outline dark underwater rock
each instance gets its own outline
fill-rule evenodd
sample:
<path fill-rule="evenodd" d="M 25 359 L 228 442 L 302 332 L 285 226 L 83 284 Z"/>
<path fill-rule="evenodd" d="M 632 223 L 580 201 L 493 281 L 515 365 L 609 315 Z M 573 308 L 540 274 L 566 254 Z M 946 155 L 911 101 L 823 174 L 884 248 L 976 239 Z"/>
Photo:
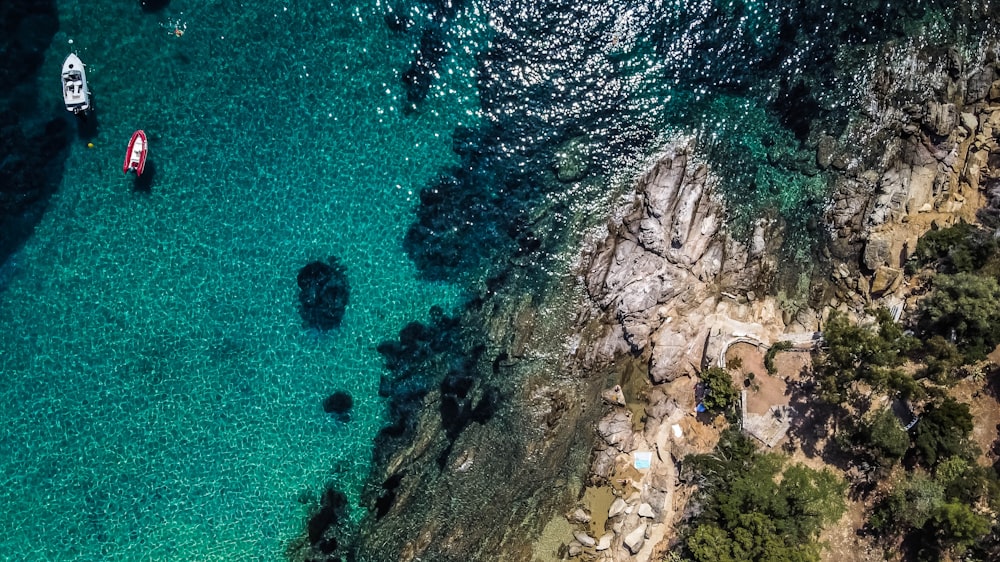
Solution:
<path fill-rule="evenodd" d="M 425 2 L 432 11 L 430 16 L 432 20 L 440 23 L 444 23 L 453 18 L 464 5 L 464 0 L 429 0 Z"/>
<path fill-rule="evenodd" d="M 410 28 L 414 25 L 414 21 L 410 18 L 397 12 L 391 12 L 384 15 L 384 20 L 389 30 L 395 33 L 400 34 L 408 32 Z"/>
<path fill-rule="evenodd" d="M 412 109 L 424 101 L 428 94 L 432 83 L 437 74 L 438 68 L 444 58 L 449 52 L 443 36 L 443 31 L 438 26 L 431 26 L 424 29 L 421 35 L 419 47 L 409 68 L 403 73 L 402 80 L 406 86 L 408 109 Z"/>
<path fill-rule="evenodd" d="M 509 130 L 501 126 L 489 126 L 478 130 L 460 129 L 454 133 L 453 149 L 459 156 L 461 163 L 440 176 L 435 182 L 421 190 L 416 222 L 410 225 L 403 242 L 404 248 L 424 278 L 435 280 L 457 281 L 468 273 L 479 274 L 486 272 L 490 277 L 500 275 L 511 257 L 526 258 L 530 255 L 539 266 L 548 245 L 535 234 L 540 215 L 537 208 L 557 182 L 543 183 L 538 178 L 551 172 L 551 151 L 542 153 L 541 149 L 529 148 L 525 158 L 505 156 L 504 145 L 521 142 L 516 136 L 516 129 Z M 554 217 L 556 209 L 552 209 L 545 217 Z"/>
<path fill-rule="evenodd" d="M 64 163 L 72 134 L 65 115 L 53 113 L 51 107 L 39 107 L 36 86 L 38 82 L 37 74 L 44 60 L 44 54 L 59 26 L 55 2 L 48 0 L 10 0 L 0 3 L 0 27 L 6 31 L 0 34 L 0 82 L 5 86 L 0 95 L 0 209 L 0 263 L 16 250 L 32 232 L 45 210 L 49 200 L 61 181 Z"/>
<path fill-rule="evenodd" d="M 323 408 L 326 413 L 334 414 L 343 421 L 348 421 L 350 418 L 350 412 L 353 406 L 353 399 L 350 393 L 343 391 L 337 391 L 323 400 Z"/>
<path fill-rule="evenodd" d="M 459 318 L 447 316 L 440 307 L 433 307 L 430 312 L 430 323 L 411 322 L 400 331 L 398 340 L 389 340 L 378 344 L 377 351 L 383 356 L 388 373 L 380 378 L 379 395 L 388 399 L 388 425 L 382 428 L 376 438 L 374 457 L 376 463 L 383 462 L 399 447 L 411 439 L 416 428 L 417 416 L 424 404 L 424 397 L 439 386 L 444 377 L 464 373 L 470 385 L 475 378 L 475 365 L 483 351 L 482 346 L 470 345 L 462 331 Z"/>
<path fill-rule="evenodd" d="M 144 12 L 150 13 L 157 12 L 162 10 L 170 4 L 170 0 L 141 0 L 141 5 Z"/>
<path fill-rule="evenodd" d="M 343 560 L 337 552 L 345 547 L 344 539 L 351 531 L 347 528 L 349 524 L 346 518 L 348 504 L 348 500 L 345 494 L 332 486 L 328 486 L 323 493 L 318 510 L 309 518 L 306 527 L 306 532 L 309 552 L 305 559 L 327 562 Z"/>
<path fill-rule="evenodd" d="M 812 91 L 803 81 L 799 80 L 790 85 L 787 81 L 782 81 L 775 101 L 772 105 L 775 109 L 783 126 L 792 132 L 797 140 L 801 143 L 805 143 L 809 138 L 813 122 L 825 116 L 826 112 L 823 111 L 816 100 Z"/>
<path fill-rule="evenodd" d="M 299 299 L 300 305 L 300 314 L 307 325 L 312 328 L 324 331 L 339 327 L 349 301 L 350 288 L 345 268 L 336 257 L 331 257 L 325 262 L 317 261 L 311 262 L 302 268 L 297 277 L 297 282 L 300 289 Z"/>

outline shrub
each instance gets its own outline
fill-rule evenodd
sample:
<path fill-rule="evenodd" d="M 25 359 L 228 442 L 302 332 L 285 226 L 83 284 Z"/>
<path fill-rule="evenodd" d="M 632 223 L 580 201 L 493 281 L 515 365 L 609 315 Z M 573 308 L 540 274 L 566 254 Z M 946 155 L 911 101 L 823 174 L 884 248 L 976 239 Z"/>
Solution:
<path fill-rule="evenodd" d="M 928 466 L 932 466 L 947 457 L 960 454 L 968 454 L 968 438 L 973 428 L 973 421 L 968 405 L 957 401 L 950 397 L 946 397 L 941 402 L 930 404 L 915 426 L 914 443 L 920 456 Z"/>
<path fill-rule="evenodd" d="M 728 371 L 718 367 L 712 367 L 700 373 L 700 377 L 705 386 L 705 392 L 703 403 L 706 409 L 717 412 L 724 412 L 729 410 L 735 405 L 739 395 L 733 384 L 731 376 Z"/>
<path fill-rule="evenodd" d="M 877 460 L 886 465 L 892 465 L 904 456 L 910 445 L 910 439 L 900 422 L 891 409 L 882 409 L 862 429 L 861 433 Z"/>
<path fill-rule="evenodd" d="M 922 348 L 924 355 L 923 359 L 926 366 L 922 374 L 939 384 L 950 384 L 955 381 L 954 372 L 958 367 L 965 363 L 965 359 L 956 345 L 939 335 L 935 335 L 925 341 Z"/>
<path fill-rule="evenodd" d="M 749 438 L 732 429 L 723 434 L 716 451 L 712 454 L 688 456 L 685 460 L 685 471 L 699 476 L 702 480 L 698 498 L 703 508 L 694 520 L 684 542 L 690 556 L 698 562 L 731 560 L 818 561 L 820 548 L 817 539 L 822 526 L 837 520 L 843 514 L 845 506 L 843 497 L 846 485 L 829 470 L 817 471 L 798 464 L 786 465 L 780 456 L 758 452 Z"/>
<path fill-rule="evenodd" d="M 872 527 L 884 535 L 903 534 L 915 529 L 922 528 L 930 518 L 934 510 L 945 498 L 944 487 L 931 476 L 923 472 L 917 472 L 896 484 L 885 498 L 875 509 L 869 521 Z"/>
<path fill-rule="evenodd" d="M 793 345 L 791 341 L 779 341 L 770 347 L 765 354 L 764 361 L 765 368 L 769 374 L 776 374 L 776 368 L 774 364 L 774 359 L 777 353 L 791 349 Z"/>
<path fill-rule="evenodd" d="M 997 244 L 989 232 L 963 221 L 947 228 L 930 231 L 920 238 L 907 266 L 908 271 L 912 273 L 919 267 L 933 265 L 936 270 L 945 273 L 971 272 L 979 270 L 997 255 Z"/>
<path fill-rule="evenodd" d="M 869 520 L 869 527 L 883 536 L 902 538 L 910 551 L 902 559 L 933 560 L 945 559 L 944 552 L 949 551 L 959 555 L 974 543 L 986 537 L 990 531 L 989 520 L 972 509 L 996 489 L 997 481 L 994 473 L 958 457 L 952 457 L 938 465 L 933 475 L 922 471 L 914 472 L 895 484 L 884 499 L 875 508 Z"/>
<path fill-rule="evenodd" d="M 948 502 L 939 505 L 934 511 L 928 524 L 928 529 L 942 549 L 951 550 L 960 555 L 971 545 L 990 531 L 990 523 L 987 518 L 974 512 L 967 504 L 956 502 Z"/>
<path fill-rule="evenodd" d="M 743 366 L 743 362 L 741 357 L 734 357 L 727 362 L 727 368 L 734 370 L 740 370 Z"/>

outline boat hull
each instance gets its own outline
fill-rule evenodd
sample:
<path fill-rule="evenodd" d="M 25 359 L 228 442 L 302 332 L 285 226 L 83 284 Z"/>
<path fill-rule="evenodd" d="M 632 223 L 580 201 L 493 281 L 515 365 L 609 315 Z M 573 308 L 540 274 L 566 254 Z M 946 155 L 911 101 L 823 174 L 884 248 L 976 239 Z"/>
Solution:
<path fill-rule="evenodd" d="M 86 77 L 85 66 L 76 54 L 72 53 L 65 60 L 63 64 L 61 78 L 65 109 L 75 114 L 81 114 L 89 112 L 92 108 L 91 97 Z"/>
<path fill-rule="evenodd" d="M 130 170 L 135 172 L 137 176 L 141 176 L 145 166 L 148 149 L 148 145 L 146 136 L 143 130 L 136 130 L 133 134 L 129 142 L 123 166 L 123 172 L 127 174 Z"/>

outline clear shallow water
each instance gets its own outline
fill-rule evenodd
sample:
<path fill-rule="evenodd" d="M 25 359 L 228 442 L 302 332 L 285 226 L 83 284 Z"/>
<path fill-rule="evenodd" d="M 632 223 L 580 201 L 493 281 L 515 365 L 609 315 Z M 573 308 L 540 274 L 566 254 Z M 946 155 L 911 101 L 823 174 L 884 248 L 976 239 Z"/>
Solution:
<path fill-rule="evenodd" d="M 268 2 L 173 2 L 162 14 L 142 14 L 136 1 L 60 2 L 61 26 L 48 55 L 39 87 L 57 115 L 59 69 L 66 54 L 75 50 L 86 63 L 101 126 L 95 138 L 74 143 L 63 182 L 36 233 L 6 267 L 6 288 L 0 295 L 0 509 L 0 560 L 279 560 L 285 544 L 302 530 L 308 500 L 331 480 L 355 498 L 369 461 L 372 437 L 382 422 L 383 403 L 376 395 L 382 361 L 374 347 L 436 304 L 450 309 L 459 295 L 455 286 L 420 282 L 398 243 L 412 217 L 414 194 L 440 167 L 451 161 L 450 132 L 458 123 L 474 124 L 477 105 L 468 73 L 440 84 L 420 114 L 402 117 L 400 71 L 408 65 L 409 38 L 390 38 L 377 7 Z M 297 310 L 296 273 L 309 261 L 336 255 L 346 267 L 353 288 L 342 328 L 320 337 L 303 329 Z M 139 127 L 150 136 L 149 193 L 137 192 L 120 169 L 129 135 Z M 340 424 L 322 411 L 321 400 L 337 389 L 348 389 L 356 399 L 351 422 Z M 171 34 L 175 21 L 187 29 L 181 38 Z"/>

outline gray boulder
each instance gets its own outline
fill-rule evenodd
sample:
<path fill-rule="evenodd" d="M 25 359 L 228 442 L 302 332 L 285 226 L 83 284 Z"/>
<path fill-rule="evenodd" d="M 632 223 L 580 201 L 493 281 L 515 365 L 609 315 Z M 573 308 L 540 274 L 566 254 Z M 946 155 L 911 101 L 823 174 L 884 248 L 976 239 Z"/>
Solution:
<path fill-rule="evenodd" d="M 645 533 L 648 525 L 644 523 L 633 530 L 626 535 L 623 540 L 623 544 L 628 551 L 633 555 L 637 554 L 644 544 L 645 538 Z"/>

